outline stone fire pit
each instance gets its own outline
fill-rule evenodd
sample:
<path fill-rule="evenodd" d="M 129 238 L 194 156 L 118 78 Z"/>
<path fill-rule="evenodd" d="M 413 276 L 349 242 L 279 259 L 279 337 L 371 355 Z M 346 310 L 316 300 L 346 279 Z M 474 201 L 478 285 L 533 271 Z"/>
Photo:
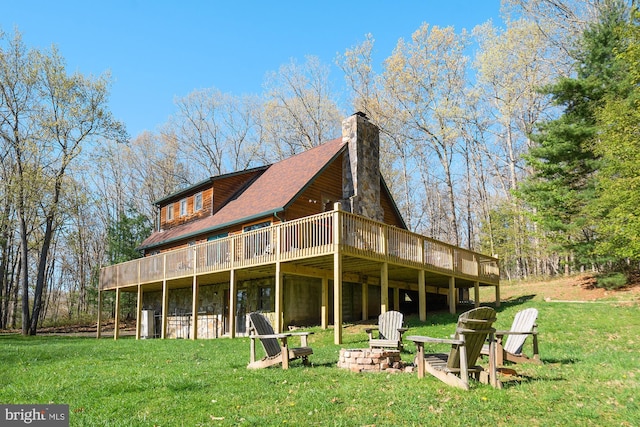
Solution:
<path fill-rule="evenodd" d="M 400 350 L 379 349 L 361 348 L 359 349 L 341 349 L 338 363 L 338 367 L 351 370 L 353 372 L 401 372 L 407 369 L 401 360 Z"/>

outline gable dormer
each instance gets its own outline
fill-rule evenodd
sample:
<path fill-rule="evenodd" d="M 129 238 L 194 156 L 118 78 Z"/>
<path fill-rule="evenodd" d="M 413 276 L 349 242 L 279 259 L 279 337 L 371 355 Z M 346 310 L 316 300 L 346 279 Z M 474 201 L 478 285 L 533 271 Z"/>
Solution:
<path fill-rule="evenodd" d="M 227 203 L 235 197 L 250 183 L 266 169 L 265 166 L 248 170 L 213 177 L 172 194 L 154 203 L 158 211 L 158 224 L 157 231 L 163 231 L 213 215 Z"/>
<path fill-rule="evenodd" d="M 155 202 L 157 208 L 159 213 L 159 230 L 166 230 L 188 222 L 202 218 L 213 214 L 213 200 L 214 196 L 213 179 L 207 180 L 175 193 Z"/>

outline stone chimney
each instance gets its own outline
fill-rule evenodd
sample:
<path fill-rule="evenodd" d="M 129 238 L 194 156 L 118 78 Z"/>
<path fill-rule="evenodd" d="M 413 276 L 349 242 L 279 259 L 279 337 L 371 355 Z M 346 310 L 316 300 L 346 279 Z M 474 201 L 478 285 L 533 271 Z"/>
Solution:
<path fill-rule="evenodd" d="M 379 133 L 379 128 L 370 122 L 364 113 L 358 112 L 347 118 L 342 123 L 342 134 L 343 142 L 348 142 L 348 150 L 343 161 L 343 198 L 342 205 L 345 210 L 379 221 L 383 220 L 383 210 L 380 203 Z"/>

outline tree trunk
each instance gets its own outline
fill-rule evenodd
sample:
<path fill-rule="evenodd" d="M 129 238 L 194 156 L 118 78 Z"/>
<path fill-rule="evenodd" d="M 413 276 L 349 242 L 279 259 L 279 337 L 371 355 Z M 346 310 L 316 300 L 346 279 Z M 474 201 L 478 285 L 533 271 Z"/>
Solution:
<path fill-rule="evenodd" d="M 450 215 L 450 225 L 451 229 L 450 232 L 453 238 L 452 244 L 456 246 L 460 246 L 459 241 L 458 223 L 457 218 L 455 198 L 455 191 L 450 169 L 448 165 L 443 164 L 445 167 L 446 182 L 447 184 L 449 196 L 449 209 L 451 210 Z"/>
<path fill-rule="evenodd" d="M 47 263 L 53 232 L 54 213 L 50 213 L 47 217 L 43 240 L 37 272 L 36 285 L 34 292 L 33 313 L 32 311 L 29 335 L 36 335 L 42 304 L 42 297 L 47 275 Z M 57 190 L 54 198 L 53 207 L 57 206 L 57 203 L 59 191 Z"/>
<path fill-rule="evenodd" d="M 20 248 L 21 252 L 20 255 L 21 271 L 20 275 L 22 287 L 22 335 L 28 335 L 30 330 L 29 290 L 28 269 L 28 238 L 26 222 L 23 214 L 21 211 L 20 218 L 20 229 L 21 239 Z"/>
<path fill-rule="evenodd" d="M 13 300 L 11 320 L 11 329 L 15 329 L 17 325 L 18 301 L 19 292 L 20 286 L 16 283 L 14 283 L 13 288 Z M 19 257 L 17 261 L 18 265 L 17 271 L 21 271 L 22 261 Z M 19 281 L 19 276 L 18 279 Z"/>
<path fill-rule="evenodd" d="M 0 329 L 6 329 L 6 310 L 4 302 L 9 299 L 8 273 L 7 275 L 9 260 L 9 246 L 8 233 L 6 229 L 4 229 L 0 238 L 0 242 L 2 242 L 0 249 L 1 258 L 0 256 Z"/>

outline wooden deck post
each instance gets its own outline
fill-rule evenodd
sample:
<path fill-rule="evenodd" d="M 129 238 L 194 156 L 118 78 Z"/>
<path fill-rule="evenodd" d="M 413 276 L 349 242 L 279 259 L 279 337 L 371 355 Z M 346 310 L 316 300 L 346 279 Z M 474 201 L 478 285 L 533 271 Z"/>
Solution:
<path fill-rule="evenodd" d="M 479 281 L 475 281 L 474 284 L 474 307 L 476 307 L 476 308 L 480 306 L 480 296 Z"/>
<path fill-rule="evenodd" d="M 168 312 L 168 284 L 166 279 L 163 279 L 162 288 L 162 306 L 161 329 L 161 339 L 165 339 L 167 334 Z"/>
<path fill-rule="evenodd" d="M 103 291 L 99 290 L 98 297 L 98 308 L 97 321 L 97 325 L 96 338 L 101 338 L 102 318 L 102 313 L 103 303 L 102 292 Z"/>
<path fill-rule="evenodd" d="M 275 333 L 282 333 L 284 328 L 283 286 L 284 286 L 284 276 L 282 272 L 280 259 L 282 244 L 282 227 L 278 226 L 276 229 L 275 238 L 275 253 L 276 257 L 275 270 L 275 312 L 276 316 L 275 321 Z"/>
<path fill-rule="evenodd" d="M 141 336 L 141 319 L 143 296 L 142 285 L 138 284 L 137 296 L 136 319 L 136 339 L 139 340 Z"/>
<path fill-rule="evenodd" d="M 137 290 L 136 313 L 136 340 L 140 340 L 141 328 L 141 324 L 142 302 L 142 298 L 141 275 L 141 264 L 138 260 L 137 265 L 138 274 L 137 272 L 137 284 L 138 288 Z"/>
<path fill-rule="evenodd" d="M 495 290 L 496 300 L 495 305 L 496 307 L 500 307 L 500 289 L 499 284 L 495 286 Z"/>
<path fill-rule="evenodd" d="M 120 310 L 120 306 L 121 290 L 118 286 L 118 288 L 116 288 L 115 309 L 114 330 L 114 340 L 117 340 L 119 337 L 119 332 Z"/>
<path fill-rule="evenodd" d="M 419 315 L 420 321 L 426 321 L 426 299 L 425 276 L 425 270 L 419 270 L 418 275 L 418 284 L 419 306 Z"/>
<path fill-rule="evenodd" d="M 448 294 L 449 306 L 449 310 L 451 314 L 455 314 L 456 312 L 456 300 L 457 300 L 455 284 L 455 277 L 450 275 L 449 280 L 449 290 Z"/>
<path fill-rule="evenodd" d="M 168 286 L 166 277 L 167 263 L 167 257 L 165 253 L 163 256 L 163 270 L 162 293 L 162 302 L 161 327 L 160 338 L 165 340 L 167 329 L 168 307 Z"/>
<path fill-rule="evenodd" d="M 362 320 L 367 320 L 368 318 L 368 286 L 367 279 L 364 279 L 362 285 L 361 284 L 362 290 L 362 296 L 361 300 L 362 308 Z"/>
<path fill-rule="evenodd" d="M 194 271 L 194 274 L 192 284 L 192 319 L 190 335 L 191 339 L 197 340 L 198 336 L 198 314 L 199 288 L 198 283 L 197 276 Z"/>
<path fill-rule="evenodd" d="M 334 305 L 333 303 L 334 311 L 334 344 L 342 344 L 342 257 L 339 251 L 334 252 Z"/>
<path fill-rule="evenodd" d="M 236 296 L 237 291 L 236 286 L 237 286 L 236 279 L 236 273 L 234 269 L 230 269 L 230 279 L 229 302 L 229 317 L 228 321 L 229 327 L 229 334 L 230 338 L 235 338 L 236 328 L 236 321 L 235 316 L 236 316 L 237 294 Z"/>
<path fill-rule="evenodd" d="M 341 206 L 339 202 L 334 204 L 333 225 L 333 245 L 334 249 L 333 258 L 334 299 L 334 344 L 342 344 L 342 262 L 341 245 L 342 225 L 340 212 Z"/>
<path fill-rule="evenodd" d="M 322 280 L 321 303 L 321 329 L 327 329 L 328 325 L 328 289 L 329 291 L 328 285 L 329 281 L 328 277 L 324 277 L 320 280 Z"/>
<path fill-rule="evenodd" d="M 387 312 L 389 309 L 388 284 L 388 262 L 383 262 L 381 266 L 381 274 L 380 272 L 381 277 L 380 281 L 381 285 L 381 314 Z"/>
<path fill-rule="evenodd" d="M 283 284 L 284 278 L 281 269 L 281 263 L 277 260 L 275 267 L 276 268 L 275 275 L 275 322 L 274 329 L 276 333 L 283 333 Z"/>
<path fill-rule="evenodd" d="M 399 311 L 400 309 L 400 291 L 399 287 L 394 287 L 393 290 L 394 306 L 393 304 L 394 310 Z"/>

